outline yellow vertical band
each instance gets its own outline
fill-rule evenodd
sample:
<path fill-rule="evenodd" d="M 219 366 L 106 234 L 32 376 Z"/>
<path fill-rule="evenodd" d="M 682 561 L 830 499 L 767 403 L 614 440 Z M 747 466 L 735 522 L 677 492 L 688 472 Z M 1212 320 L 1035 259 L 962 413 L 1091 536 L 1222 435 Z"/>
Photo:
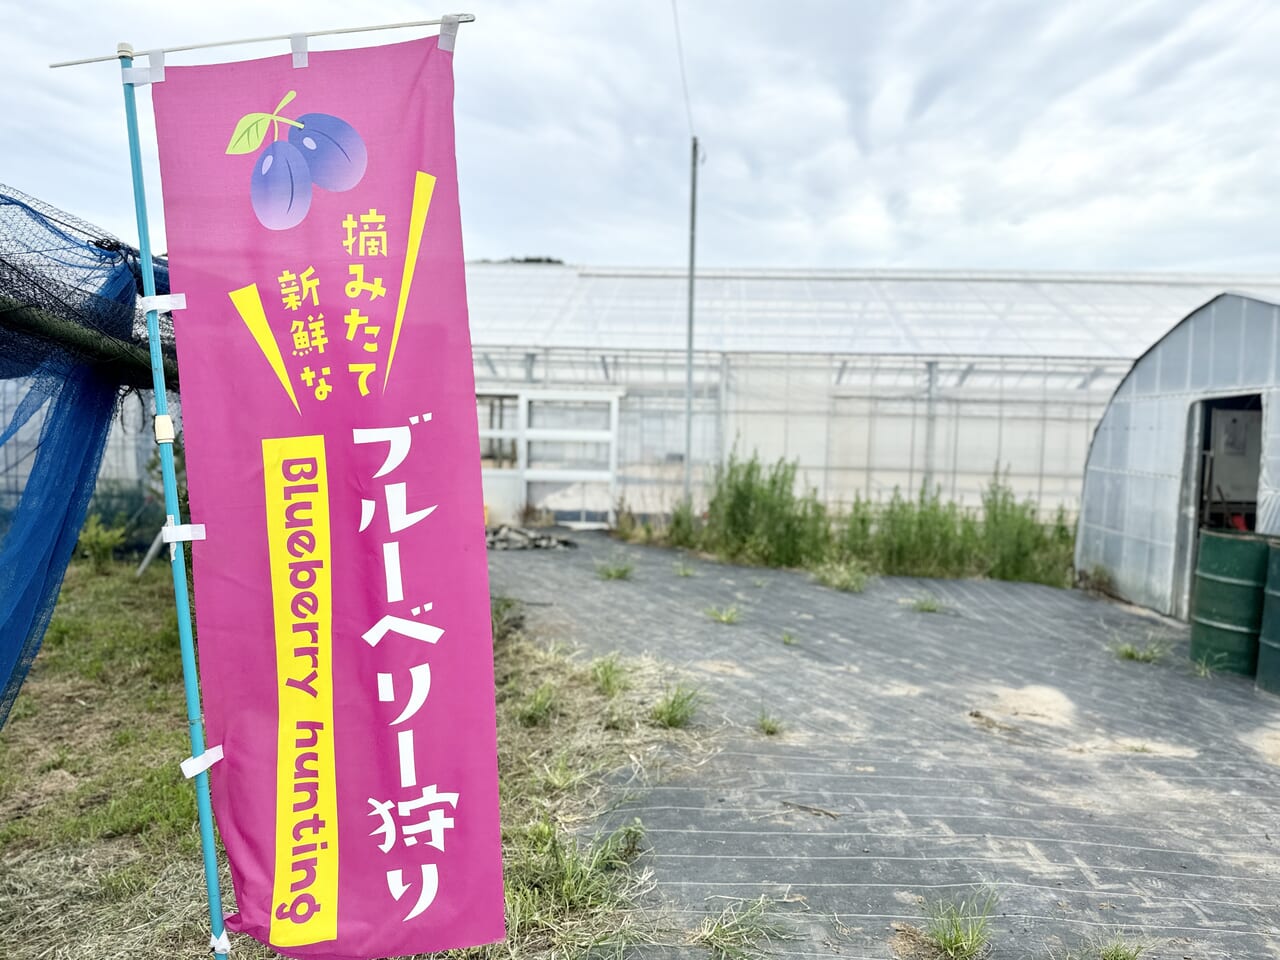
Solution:
<path fill-rule="evenodd" d="M 331 543 L 327 468 L 323 435 L 266 439 L 262 442 L 278 700 L 274 870 L 270 942 L 279 947 L 301 946 L 337 938 L 338 883 L 338 841 L 333 719 Z"/>

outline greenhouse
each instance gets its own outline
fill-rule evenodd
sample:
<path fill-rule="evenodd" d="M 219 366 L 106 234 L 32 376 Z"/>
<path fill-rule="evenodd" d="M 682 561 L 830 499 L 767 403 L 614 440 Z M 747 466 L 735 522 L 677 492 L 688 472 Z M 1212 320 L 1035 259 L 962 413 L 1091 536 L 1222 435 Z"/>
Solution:
<path fill-rule="evenodd" d="M 707 270 L 697 274 L 691 466 L 695 502 L 713 470 L 733 453 L 797 461 L 800 481 L 831 506 L 928 489 L 971 507 L 998 469 L 1018 497 L 1034 499 L 1046 517 L 1061 507 L 1074 517 L 1093 431 L 1133 361 L 1191 311 L 1229 288 L 1280 299 L 1280 279 L 1156 274 L 1047 274 L 897 271 Z M 684 481 L 687 276 L 680 270 L 598 269 L 547 263 L 471 263 L 468 279 L 486 497 L 491 520 L 516 520 L 525 509 L 563 520 L 602 520 L 621 501 L 639 514 L 666 513 L 682 498 Z"/>
<path fill-rule="evenodd" d="M 1118 596 L 1169 615 L 1188 616 L 1198 533 L 1202 529 L 1280 534 L 1280 426 L 1273 401 L 1280 393 L 1277 346 L 1280 341 L 1280 306 L 1250 297 L 1228 294 L 1212 299 L 1181 321 L 1135 363 L 1103 415 L 1087 459 L 1076 559 L 1077 569 L 1096 572 Z"/>
<path fill-rule="evenodd" d="M 1148 274 L 1055 274 L 737 269 L 700 271 L 696 287 L 691 476 L 695 504 L 717 466 L 733 454 L 797 461 L 799 482 L 833 507 L 927 489 L 972 508 L 997 469 L 1019 498 L 1032 498 L 1047 519 L 1061 507 L 1074 518 L 1093 432 L 1134 361 L 1189 313 L 1228 289 L 1280 301 L 1280 279 L 1256 277 Z M 687 277 L 682 270 L 586 268 L 552 263 L 469 263 L 468 286 L 486 502 L 491 522 L 517 521 L 527 512 L 563 520 L 604 521 L 621 502 L 638 514 L 666 514 L 682 499 L 684 485 Z M 149 504 L 153 445 L 140 398 L 124 400 L 103 463 L 97 498 L 106 513 L 132 515 Z M 6 446 L 1 495 L 9 506 L 21 488 L 36 435 Z M 18 402 L 16 396 L 0 395 L 3 416 Z"/>

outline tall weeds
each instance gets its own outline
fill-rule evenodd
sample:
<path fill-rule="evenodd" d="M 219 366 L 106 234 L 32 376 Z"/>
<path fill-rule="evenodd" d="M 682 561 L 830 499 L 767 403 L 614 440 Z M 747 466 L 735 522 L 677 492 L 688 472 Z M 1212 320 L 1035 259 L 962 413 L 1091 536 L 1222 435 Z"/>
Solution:
<path fill-rule="evenodd" d="M 831 525 L 825 507 L 812 491 L 802 496 L 795 494 L 796 464 L 780 460 L 769 467 L 764 467 L 756 456 L 744 462 L 731 455 L 728 463 L 718 469 L 699 542 L 701 548 L 731 560 L 781 567 L 800 567 L 819 562 L 827 556 L 831 541 Z"/>
<path fill-rule="evenodd" d="M 994 475 L 983 494 L 981 511 L 975 514 L 942 499 L 940 490 L 922 490 L 912 499 L 896 491 L 888 501 L 875 503 L 858 498 L 844 514 L 832 517 L 814 491 L 796 494 L 797 464 L 783 461 L 764 466 L 755 455 L 746 461 L 734 456 L 717 472 L 705 517 L 699 522 L 687 502 L 679 505 L 665 536 L 669 544 L 704 550 L 727 560 L 779 567 L 814 568 L 830 564 L 857 564 L 879 574 L 944 578 L 975 577 L 1036 582 L 1065 587 L 1071 585 L 1074 534 L 1061 508 L 1052 524 L 1041 523 L 1033 503 L 1019 500 L 1002 476 Z"/>

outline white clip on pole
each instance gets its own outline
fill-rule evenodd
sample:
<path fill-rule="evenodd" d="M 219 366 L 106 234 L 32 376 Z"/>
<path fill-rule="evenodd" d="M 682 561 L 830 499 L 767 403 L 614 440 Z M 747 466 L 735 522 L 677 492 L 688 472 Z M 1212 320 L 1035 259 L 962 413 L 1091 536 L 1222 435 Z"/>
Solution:
<path fill-rule="evenodd" d="M 166 520 L 166 524 L 161 528 L 161 536 L 164 542 L 168 543 L 171 562 L 176 556 L 179 543 L 206 539 L 205 524 L 176 524 L 174 516 L 169 515 Z"/>
<path fill-rule="evenodd" d="M 444 15 L 441 20 L 438 48 L 442 51 L 450 52 L 454 50 L 460 19 L 459 15 Z"/>
<path fill-rule="evenodd" d="M 138 306 L 144 313 L 154 310 L 158 312 L 170 312 L 185 309 L 187 305 L 185 294 L 181 293 L 172 293 L 138 298 Z"/>
<path fill-rule="evenodd" d="M 289 36 L 292 53 L 292 64 L 294 68 L 304 68 L 308 66 L 308 39 L 306 34 L 299 33 Z"/>
<path fill-rule="evenodd" d="M 122 82 L 130 85 L 137 86 L 162 82 L 165 78 L 164 51 L 159 49 L 154 51 L 144 51 L 141 55 L 147 56 L 149 65 L 147 68 L 133 66 L 122 68 Z M 119 44 L 117 54 L 131 57 L 134 56 L 132 48 L 125 44 Z"/>
<path fill-rule="evenodd" d="M 154 427 L 157 444 L 172 443 L 175 441 L 176 435 L 172 417 L 167 414 L 155 415 Z"/>
<path fill-rule="evenodd" d="M 229 955 L 231 949 L 229 939 L 225 928 L 219 936 L 210 938 L 210 947 L 213 953 L 217 956 L 225 956 Z"/>
<path fill-rule="evenodd" d="M 206 528 L 204 524 L 184 524 L 180 525 L 169 523 L 161 528 L 162 539 L 166 543 L 188 542 L 206 540 Z"/>
<path fill-rule="evenodd" d="M 209 748 L 198 757 L 190 757 L 182 761 L 180 765 L 183 774 L 186 779 L 191 779 L 206 771 L 215 763 L 223 759 L 223 747 L 219 744 Z"/>

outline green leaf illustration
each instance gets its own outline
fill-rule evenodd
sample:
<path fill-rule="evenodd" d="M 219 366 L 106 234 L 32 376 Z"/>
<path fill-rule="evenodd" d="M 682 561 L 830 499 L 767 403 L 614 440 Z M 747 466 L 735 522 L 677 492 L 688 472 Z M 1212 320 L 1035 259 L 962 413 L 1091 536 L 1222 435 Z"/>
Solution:
<path fill-rule="evenodd" d="M 231 155 L 247 154 L 256 150 L 262 145 L 272 121 L 276 119 L 271 113 L 256 112 L 245 115 L 238 121 L 225 153 Z"/>

